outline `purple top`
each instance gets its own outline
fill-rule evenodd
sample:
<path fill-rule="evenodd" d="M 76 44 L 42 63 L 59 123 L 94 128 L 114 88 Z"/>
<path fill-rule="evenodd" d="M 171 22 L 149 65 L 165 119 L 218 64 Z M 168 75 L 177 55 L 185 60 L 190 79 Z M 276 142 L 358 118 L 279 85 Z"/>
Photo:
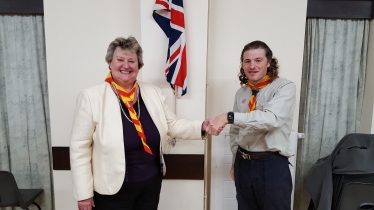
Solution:
<path fill-rule="evenodd" d="M 146 142 L 152 151 L 153 155 L 150 154 L 145 151 L 137 132 L 133 123 L 128 120 L 129 119 L 131 120 L 128 110 L 121 100 L 121 104 L 122 108 L 126 115 L 121 111 L 122 122 L 123 126 L 123 132 L 125 149 L 126 167 L 126 173 L 125 182 L 136 182 L 145 180 L 152 177 L 158 173 L 161 173 L 161 167 L 159 153 L 160 155 L 160 135 L 157 128 L 149 114 L 139 91 L 139 99 L 133 106 L 139 118 L 138 102 L 140 105 L 140 121 L 142 125 L 146 138 Z"/>

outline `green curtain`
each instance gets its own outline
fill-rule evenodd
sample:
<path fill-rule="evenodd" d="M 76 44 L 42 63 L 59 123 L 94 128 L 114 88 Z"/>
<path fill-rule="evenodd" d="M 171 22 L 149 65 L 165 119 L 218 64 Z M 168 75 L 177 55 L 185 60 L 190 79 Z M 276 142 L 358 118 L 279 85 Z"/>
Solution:
<path fill-rule="evenodd" d="M 359 128 L 363 99 L 366 66 L 369 29 L 369 20 L 339 20 L 317 19 L 308 19 L 306 25 L 301 95 L 300 105 L 299 128 L 299 133 L 305 133 L 305 139 L 299 141 L 298 146 L 298 150 L 296 174 L 295 198 L 294 209 L 296 210 L 307 209 L 310 198 L 305 186 L 305 179 L 311 167 L 317 160 L 330 154 L 342 137 L 349 133 L 359 132 Z"/>
<path fill-rule="evenodd" d="M 45 210 L 54 209 L 53 198 L 53 187 L 51 163 L 51 148 L 49 118 L 48 93 L 45 45 L 43 16 L 0 15 L 0 170 L 10 171 L 14 174 L 19 188 L 40 188 L 44 189 L 44 193 L 35 201 Z M 37 209 L 35 206 L 31 205 L 29 209 Z M 10 208 L 0 208 L 1 209 L 12 209 Z"/>

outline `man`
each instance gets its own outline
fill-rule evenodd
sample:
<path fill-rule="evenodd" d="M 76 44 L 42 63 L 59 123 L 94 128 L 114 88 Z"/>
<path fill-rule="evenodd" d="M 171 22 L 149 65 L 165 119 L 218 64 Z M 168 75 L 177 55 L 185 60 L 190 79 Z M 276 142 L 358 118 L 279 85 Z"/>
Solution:
<path fill-rule="evenodd" d="M 278 77 L 278 60 L 274 58 L 271 50 L 264 42 L 258 41 L 254 41 L 244 46 L 241 56 L 241 66 L 239 76 L 240 83 L 242 87 L 236 92 L 233 111 L 219 115 L 214 120 L 214 130 L 227 124 L 231 124 L 230 133 L 230 144 L 233 155 L 232 166 L 230 174 L 235 183 L 239 210 L 290 210 L 292 187 L 292 180 L 288 164 L 288 157 L 291 156 L 289 136 L 291 131 L 292 120 L 295 104 L 295 96 L 296 88 L 294 83 L 286 79 Z"/>

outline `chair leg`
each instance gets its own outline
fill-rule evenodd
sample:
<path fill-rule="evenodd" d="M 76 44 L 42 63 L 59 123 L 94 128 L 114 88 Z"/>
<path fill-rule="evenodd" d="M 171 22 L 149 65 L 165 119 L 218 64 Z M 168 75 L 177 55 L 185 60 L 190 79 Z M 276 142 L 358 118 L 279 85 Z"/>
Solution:
<path fill-rule="evenodd" d="M 33 202 L 34 205 L 40 210 L 41 210 L 41 207 L 35 202 Z"/>
<path fill-rule="evenodd" d="M 372 203 L 364 203 L 360 204 L 360 205 L 358 209 L 359 210 L 374 210 L 374 204 Z"/>

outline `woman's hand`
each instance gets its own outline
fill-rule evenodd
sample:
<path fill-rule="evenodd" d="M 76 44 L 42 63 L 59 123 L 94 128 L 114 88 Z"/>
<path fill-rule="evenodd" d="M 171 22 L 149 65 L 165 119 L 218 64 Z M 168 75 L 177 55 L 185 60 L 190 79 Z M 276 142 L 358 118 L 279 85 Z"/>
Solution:
<path fill-rule="evenodd" d="M 78 209 L 81 210 L 92 210 L 92 207 L 95 207 L 93 198 L 89 198 L 89 199 L 78 201 Z"/>
<path fill-rule="evenodd" d="M 202 125 L 202 129 L 205 131 L 209 131 L 210 126 L 214 125 L 213 124 L 213 120 L 211 118 L 207 118 L 203 123 Z"/>

